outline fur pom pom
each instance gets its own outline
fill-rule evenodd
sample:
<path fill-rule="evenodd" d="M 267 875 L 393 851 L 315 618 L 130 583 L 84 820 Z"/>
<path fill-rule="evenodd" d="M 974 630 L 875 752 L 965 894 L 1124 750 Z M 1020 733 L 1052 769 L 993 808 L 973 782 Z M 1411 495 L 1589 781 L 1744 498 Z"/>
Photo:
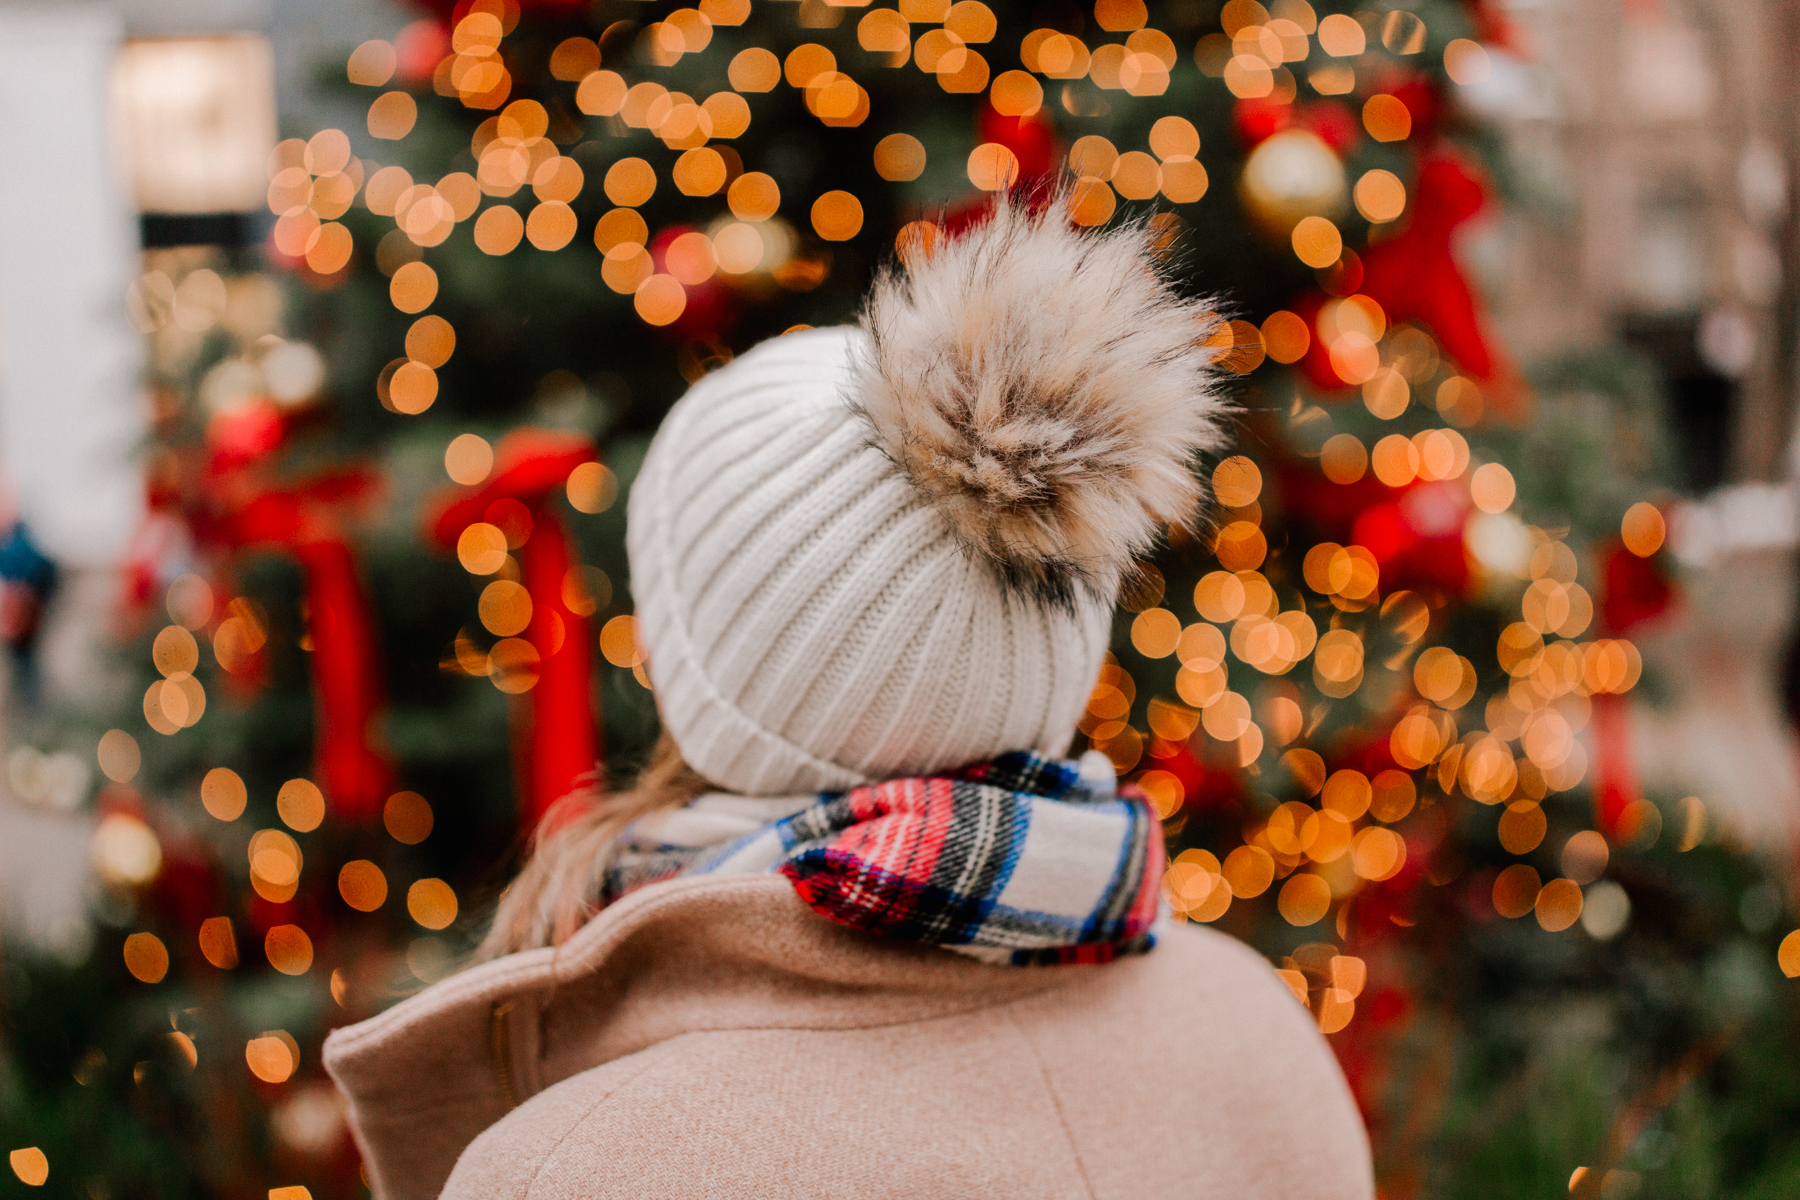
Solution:
<path fill-rule="evenodd" d="M 873 427 L 876 443 L 938 508 L 965 546 L 992 561 L 1005 579 L 1045 599 L 1067 601 L 1080 586 L 1109 599 L 1134 558 L 1151 547 L 1162 524 L 1191 522 L 1203 495 L 1194 459 L 1222 441 L 1213 362 L 1219 351 L 1207 344 L 1220 319 L 1201 301 L 1179 299 L 1158 272 L 1149 230 L 1140 224 L 1097 233 L 1071 227 L 1059 194 L 1038 210 L 1003 197 L 987 222 L 885 271 L 876 281 L 863 317 L 871 351 L 859 368 L 856 405 Z"/>

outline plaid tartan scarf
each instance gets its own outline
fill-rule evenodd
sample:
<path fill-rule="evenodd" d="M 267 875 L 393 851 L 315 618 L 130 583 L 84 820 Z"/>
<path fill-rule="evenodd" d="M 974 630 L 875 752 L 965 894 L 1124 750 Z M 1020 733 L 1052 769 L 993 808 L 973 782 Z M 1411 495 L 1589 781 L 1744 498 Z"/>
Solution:
<path fill-rule="evenodd" d="M 812 909 L 846 926 L 917 943 L 933 944 L 995 963 L 1017 965 L 1095 963 L 1151 948 L 1164 860 L 1160 824 L 1139 792 L 1083 779 L 1076 762 L 1016 752 L 942 776 L 896 779 L 837 794 L 784 798 L 702 797 L 684 810 L 640 822 L 622 841 L 607 874 L 604 901 L 674 876 L 780 872 Z"/>

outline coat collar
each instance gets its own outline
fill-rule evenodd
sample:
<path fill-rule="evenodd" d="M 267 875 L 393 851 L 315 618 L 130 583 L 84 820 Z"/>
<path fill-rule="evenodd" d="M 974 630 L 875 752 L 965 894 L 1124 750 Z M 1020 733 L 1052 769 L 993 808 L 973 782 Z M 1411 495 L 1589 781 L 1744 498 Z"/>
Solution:
<path fill-rule="evenodd" d="M 562 946 L 515 953 L 446 979 L 371 1019 L 335 1031 L 326 1039 L 323 1062 L 349 1102 L 349 1116 L 377 1195 L 384 1200 L 435 1198 L 464 1147 L 517 1104 L 564 1079 L 684 1033 L 749 1028 L 861 1029 L 948 1016 L 1066 986 L 1082 969 L 1019 970 L 993 967 L 934 948 L 888 942 L 836 925 L 807 908 L 784 877 L 700 876 L 650 885 L 608 907 Z"/>

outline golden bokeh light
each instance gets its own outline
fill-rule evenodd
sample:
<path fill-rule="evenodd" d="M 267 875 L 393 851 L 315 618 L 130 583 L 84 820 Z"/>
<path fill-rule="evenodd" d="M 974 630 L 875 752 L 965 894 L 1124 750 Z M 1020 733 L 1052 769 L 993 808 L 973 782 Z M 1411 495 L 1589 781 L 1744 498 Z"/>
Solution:
<path fill-rule="evenodd" d="M 202 577 L 188 572 L 171 581 L 166 593 L 166 608 L 171 620 L 189 630 L 200 630 L 210 622 L 214 609 L 214 596 L 211 588 Z"/>
<path fill-rule="evenodd" d="M 1116 209 L 1117 195 L 1105 180 L 1093 179 L 1083 176 L 1070 188 L 1066 202 L 1070 217 L 1076 224 L 1085 227 L 1097 226 L 1110 219 Z"/>
<path fill-rule="evenodd" d="M 578 221 L 572 209 L 566 204 L 559 201 L 544 201 L 532 209 L 525 223 L 525 236 L 535 248 L 544 251 L 558 251 L 572 241 L 578 228 Z"/>
<path fill-rule="evenodd" d="M 167 975 L 170 959 L 164 943 L 155 935 L 147 932 L 137 932 L 128 936 L 123 943 L 123 959 L 129 973 L 140 982 L 151 984 L 159 983 Z"/>
<path fill-rule="evenodd" d="M 1268 852 L 1257 846 L 1246 845 L 1237 847 L 1226 858 L 1222 872 L 1235 897 L 1248 899 L 1262 895 L 1274 881 L 1275 862 Z"/>
<path fill-rule="evenodd" d="M 1470 480 L 1472 498 L 1477 507 L 1487 513 L 1498 513 L 1506 511 L 1511 505 L 1516 496 L 1516 485 L 1512 474 L 1504 465 L 1497 463 L 1488 463 L 1476 469 Z"/>
<path fill-rule="evenodd" d="M 453 482 L 466 486 L 478 484 L 488 477 L 493 465 L 494 455 L 492 447 L 484 438 L 472 433 L 465 433 L 454 438 L 445 449 L 444 460 L 446 473 Z M 461 557 L 461 541 L 459 537 L 459 557 Z"/>
<path fill-rule="evenodd" d="M 1640 501 L 1632 505 L 1627 511 L 1621 523 L 1621 536 L 1626 548 L 1633 554 L 1643 558 L 1654 555 L 1661 547 L 1665 539 L 1666 528 L 1663 516 L 1655 506 L 1647 502 Z"/>
<path fill-rule="evenodd" d="M 198 944 L 203 956 L 210 965 L 222 970 L 234 969 L 239 963 L 239 955 L 232 920 L 227 917 L 220 916 L 205 919 L 198 930 Z"/>
<path fill-rule="evenodd" d="M 773 177 L 761 172 L 747 172 L 733 181 L 727 191 L 727 203 L 733 214 L 742 221 L 755 222 L 767 220 L 775 215 L 780 206 L 780 190 Z"/>
<path fill-rule="evenodd" d="M 942 19 L 945 28 L 956 34 L 969 44 L 978 44 L 991 41 L 997 29 L 997 20 L 992 10 L 980 0 L 959 0 L 952 5 Z"/>
<path fill-rule="evenodd" d="M 842 241 L 855 237 L 862 227 L 864 216 L 862 204 L 853 194 L 842 190 L 832 190 L 821 195 L 812 206 L 810 215 L 813 228 L 822 239 L 829 241 Z"/>
<path fill-rule="evenodd" d="M 570 82 L 579 82 L 600 66 L 602 55 L 599 46 L 590 39 L 578 36 L 568 38 L 558 44 L 550 56 L 549 66 L 552 76 L 557 79 Z"/>
<path fill-rule="evenodd" d="M 343 901 L 356 911 L 373 912 L 382 907 L 387 897 L 388 887 L 385 875 L 376 864 L 368 860 L 354 860 L 344 864 L 339 873 L 338 888 Z"/>
<path fill-rule="evenodd" d="M 612 203 L 625 207 L 637 207 L 648 201 L 656 190 L 657 180 L 654 168 L 644 158 L 628 157 L 615 161 L 603 178 L 603 190 Z"/>
<path fill-rule="evenodd" d="M 274 1084 L 282 1083 L 292 1076 L 299 1064 L 298 1045 L 286 1031 L 273 1031 L 247 1041 L 245 1053 L 246 1063 L 251 1073 L 264 1082 Z"/>
<path fill-rule="evenodd" d="M 654 273 L 653 259 L 642 245 L 625 241 L 607 250 L 601 269 L 602 279 L 608 287 L 620 294 L 633 294 L 647 282 Z"/>
<path fill-rule="evenodd" d="M 1351 484 L 1362 478 L 1366 471 L 1369 460 L 1368 452 L 1360 440 L 1353 434 L 1341 433 L 1333 436 L 1327 440 L 1320 454 L 1321 471 L 1331 482 L 1342 485 Z"/>
<path fill-rule="evenodd" d="M 304 975 L 312 965 L 314 954 L 311 938 L 298 926 L 291 924 L 274 925 L 265 936 L 264 943 L 265 955 L 272 966 L 279 972 L 289 975 Z"/>
<path fill-rule="evenodd" d="M 1402 435 L 1394 434 L 1382 438 L 1375 446 L 1371 458 L 1376 477 L 1389 487 L 1399 488 L 1411 483 L 1419 475 L 1421 466 L 1419 450 L 1412 440 Z"/>
<path fill-rule="evenodd" d="M 291 836 L 281 830 L 265 829 L 257 832 L 250 840 L 247 849 L 253 887 L 259 895 L 273 903 L 284 903 L 294 895 L 304 864 L 303 856 L 297 844 Z"/>
<path fill-rule="evenodd" d="M 1411 134 L 1412 122 L 1411 112 L 1401 100 L 1391 94 L 1379 93 L 1370 97 L 1363 106 L 1362 115 L 1364 127 L 1373 139 L 1379 142 L 1392 142 L 1406 139 Z"/>
<path fill-rule="evenodd" d="M 1306 354 L 1311 342 L 1311 333 L 1305 321 L 1294 313 L 1284 310 L 1280 310 L 1270 315 L 1264 322 L 1261 331 L 1268 356 L 1278 362 L 1286 364 L 1297 362 Z"/>
<path fill-rule="evenodd" d="M 649 240 L 648 227 L 641 215 L 631 208 L 614 208 L 603 215 L 596 224 L 594 238 L 596 247 L 604 254 L 621 245 L 644 246 Z"/>
<path fill-rule="evenodd" d="M 1352 769 L 1340 769 L 1332 774 L 1325 782 L 1322 790 L 1321 801 L 1324 807 L 1351 821 L 1359 819 L 1370 807 L 1373 797 L 1373 790 L 1369 780 L 1362 772 Z"/>
<path fill-rule="evenodd" d="M 994 78 L 989 90 L 990 102 L 995 110 L 1003 115 L 1018 117 L 1031 116 L 1043 106 L 1043 87 L 1030 73 L 1020 70 L 1009 70 Z"/>
<path fill-rule="evenodd" d="M 495 525 L 485 522 L 475 522 L 464 528 L 458 539 L 457 552 L 459 563 L 470 573 L 476 575 L 489 575 L 498 571 L 506 564 L 508 547 L 505 532 Z"/>
<path fill-rule="evenodd" d="M 405 845 L 416 845 L 429 836 L 435 821 L 430 804 L 420 794 L 410 791 L 401 791 L 390 796 L 383 806 L 383 824 L 391 837 Z"/>
<path fill-rule="evenodd" d="M 828 80 L 837 74 L 837 64 L 834 54 L 826 47 L 817 43 L 804 43 L 790 52 L 783 63 L 783 75 L 790 86 L 801 89 L 826 86 L 820 79 Z"/>
<path fill-rule="evenodd" d="M 1241 54 L 1230 58 L 1224 67 L 1223 78 L 1227 88 L 1232 95 L 1240 99 L 1257 99 L 1268 96 L 1275 91 L 1276 85 L 1275 77 L 1266 61 L 1257 56 Z"/>
<path fill-rule="evenodd" d="M 1246 457 L 1239 455 L 1227 458 L 1219 463 L 1212 475 L 1215 496 L 1220 504 L 1230 508 L 1245 508 L 1256 501 L 1261 492 L 1262 480 L 1261 472 L 1253 461 Z"/>
<path fill-rule="evenodd" d="M 1151 150 L 1161 159 L 1189 159 L 1196 158 L 1201 147 L 1201 137 L 1194 125 L 1184 117 L 1170 115 L 1159 118 L 1152 127 L 1148 139 Z"/>
<path fill-rule="evenodd" d="M 781 61 L 771 52 L 758 46 L 739 52 L 732 60 L 728 68 L 728 77 L 732 87 L 738 91 L 756 93 L 769 91 L 779 83 L 782 75 Z"/>
<path fill-rule="evenodd" d="M 1323 877 L 1311 873 L 1299 873 L 1290 877 L 1278 894 L 1278 912 L 1289 924 L 1300 927 L 1311 926 L 1324 917 L 1329 909 L 1331 900 L 1331 888 Z"/>
<path fill-rule="evenodd" d="M 438 381 L 436 373 L 430 368 L 419 362 L 407 362 L 396 370 L 389 380 L 388 389 L 390 404 L 394 411 L 408 415 L 416 415 L 425 411 L 434 403 L 438 393 Z"/>
<path fill-rule="evenodd" d="M 726 185 L 728 172 L 725 161 L 718 151 L 702 147 L 687 150 L 678 158 L 671 171 L 671 179 L 682 194 L 690 196 L 711 196 Z"/>
<path fill-rule="evenodd" d="M 1610 850 L 1605 837 L 1596 831 L 1586 830 L 1572 835 L 1565 844 L 1559 856 L 1559 864 L 1564 874 L 1577 883 L 1585 885 L 1599 879 L 1604 873 L 1609 862 Z"/>
<path fill-rule="evenodd" d="M 1209 183 L 1209 179 L 1205 166 L 1193 158 L 1169 158 L 1161 165 L 1162 194 L 1170 201 L 1183 204 L 1196 202 L 1205 196 Z"/>
<path fill-rule="evenodd" d="M 1570 879 L 1558 878 L 1544 885 L 1536 898 L 1534 908 L 1539 925 L 1549 932 L 1559 932 L 1573 926 L 1581 915 L 1584 899 L 1580 886 Z"/>
<path fill-rule="evenodd" d="M 1245 584 L 1235 573 L 1225 571 L 1207 573 L 1195 586 L 1194 597 L 1195 608 L 1205 620 L 1220 622 L 1235 620 L 1244 610 L 1247 597 Z"/>
<path fill-rule="evenodd" d="M 1352 868 L 1357 877 L 1373 881 L 1381 881 L 1391 878 L 1399 872 L 1404 865 L 1407 855 L 1406 842 L 1397 832 L 1380 826 L 1371 826 L 1357 832 L 1352 842 L 1350 852 Z"/>
<path fill-rule="evenodd" d="M 1341 235 L 1335 224 L 1325 217 L 1314 215 L 1301 219 L 1295 226 L 1291 235 L 1291 242 L 1296 256 L 1309 267 L 1324 268 L 1334 265 L 1342 255 L 1343 244 Z"/>
<path fill-rule="evenodd" d="M 97 750 L 97 761 L 102 772 L 108 779 L 121 783 L 128 782 L 136 776 L 141 764 L 141 753 L 137 742 L 129 733 L 119 729 L 111 729 L 99 739 Z"/>
<path fill-rule="evenodd" d="M 1778 966 L 1785 976 L 1791 978 L 1800 977 L 1800 930 L 1795 930 L 1785 936 L 1779 946 L 1777 956 Z"/>
<path fill-rule="evenodd" d="M 1330 810 L 1311 813 L 1306 819 L 1299 832 L 1299 841 L 1305 854 L 1314 861 L 1322 863 L 1334 862 L 1349 850 L 1352 836 L 1352 824 L 1340 813 Z"/>
<path fill-rule="evenodd" d="M 652 274 L 637 286 L 633 294 L 635 310 L 646 323 L 657 326 L 669 325 L 679 318 L 686 307 L 686 292 L 679 280 L 669 274 Z"/>
<path fill-rule="evenodd" d="M 494 645 L 488 656 L 490 682 L 499 690 L 508 694 L 520 694 L 534 687 L 539 677 L 541 657 L 536 648 L 527 640 L 515 637 L 503 639 Z"/>
<path fill-rule="evenodd" d="M 1383 169 L 1374 169 L 1361 176 L 1355 186 L 1353 194 L 1356 209 L 1367 219 L 1373 223 L 1391 222 L 1399 218 L 1405 210 L 1406 194 L 1404 185 L 1396 175 Z"/>
<path fill-rule="evenodd" d="M 1266 537 L 1259 526 L 1249 521 L 1233 521 L 1218 532 L 1213 548 L 1221 566 L 1230 571 L 1251 571 L 1261 566 L 1267 554 L 1268 547 Z"/>
<path fill-rule="evenodd" d="M 571 473 L 566 483 L 566 493 L 572 507 L 581 512 L 593 514 L 605 511 L 616 499 L 618 491 L 617 477 L 605 466 L 597 461 L 578 465 Z"/>
<path fill-rule="evenodd" d="M 1416 802 L 1416 788 L 1412 776 L 1404 771 L 1389 769 L 1378 773 L 1371 781 L 1371 799 L 1370 814 L 1380 821 L 1391 823 L 1401 820 L 1411 812 Z"/>
<path fill-rule="evenodd" d="M 884 137 L 876 145 L 873 156 L 875 170 L 884 179 L 898 182 L 914 180 L 922 174 L 927 164 L 927 154 L 923 143 L 911 134 L 895 133 Z M 759 218 L 743 217 L 747 220 Z"/>
<path fill-rule="evenodd" d="M 1490 76 L 1492 67 L 1490 57 L 1485 49 L 1477 42 L 1462 37 L 1447 43 L 1443 57 L 1446 74 L 1458 85 L 1469 86 L 1485 82 Z"/>
<path fill-rule="evenodd" d="M 438 279 L 435 271 L 424 262 L 412 262 L 404 265 L 395 272 L 390 282 L 390 300 L 399 311 L 410 314 L 421 312 L 435 300 L 438 289 Z"/>
<path fill-rule="evenodd" d="M 232 821 L 243 813 L 247 804 L 247 788 L 240 776 L 230 768 L 218 767 L 209 771 L 203 779 L 200 789 L 202 804 L 210 815 L 221 821 Z"/>
<path fill-rule="evenodd" d="M 1118 194 L 1126 199 L 1145 200 L 1153 198 L 1160 192 L 1162 185 L 1162 168 L 1155 158 L 1141 151 L 1128 151 L 1121 154 L 1114 164 L 1111 182 Z"/>
<path fill-rule="evenodd" d="M 962 37 L 944 28 L 925 31 L 913 46 L 913 61 L 920 70 L 927 73 L 952 76 L 964 69 L 976 53 L 967 49 Z"/>
<path fill-rule="evenodd" d="M 1144 792 L 1160 819 L 1168 820 L 1179 811 L 1185 798 L 1185 790 L 1179 778 L 1170 772 L 1159 770 L 1152 770 L 1146 772 L 1137 779 L 1137 787 Z"/>
<path fill-rule="evenodd" d="M 289 780 L 280 787 L 277 798 L 277 812 L 283 822 L 296 832 L 310 832 L 322 824 L 326 807 L 322 792 L 315 784 L 303 777 Z"/>
<path fill-rule="evenodd" d="M 425 878 L 412 883 L 407 892 L 407 910 L 413 920 L 423 927 L 435 931 L 444 929 L 454 922 L 458 911 L 458 901 L 453 889 L 445 881 L 435 878 Z"/>
<path fill-rule="evenodd" d="M 161 844 L 155 832 L 141 819 L 126 812 L 113 812 L 102 818 L 93 833 L 89 849 L 90 861 L 105 884 L 120 888 L 142 887 L 154 881 L 160 873 L 163 861 Z"/>
<path fill-rule="evenodd" d="M 1503 848 L 1516 856 L 1529 853 L 1542 843 L 1547 830 L 1547 820 L 1541 807 L 1536 801 L 1522 800 L 1508 804 L 1499 818 L 1498 836 Z"/>
<path fill-rule="evenodd" d="M 9 1164 L 16 1177 L 27 1186 L 35 1187 L 44 1186 L 49 1176 L 49 1164 L 47 1156 L 39 1147 L 31 1146 L 10 1150 L 9 1155 Z"/>
<path fill-rule="evenodd" d="M 614 666 L 628 669 L 641 665 L 644 660 L 643 651 L 638 642 L 635 616 L 621 615 L 609 619 L 602 628 L 599 638 L 600 649 L 605 660 Z"/>
<path fill-rule="evenodd" d="M 367 119 L 367 128 L 370 135 L 378 139 L 391 140 L 403 139 L 411 131 L 417 119 L 417 106 L 411 95 L 402 91 L 390 91 L 377 98 L 369 107 Z"/>
<path fill-rule="evenodd" d="M 152 660 L 157 670 L 165 676 L 189 675 L 198 665 L 198 644 L 191 632 L 179 625 L 171 625 L 160 631 L 154 640 L 152 650 Z"/>
<path fill-rule="evenodd" d="M 713 251 L 720 270 L 730 274 L 746 274 L 755 270 L 762 264 L 767 249 L 761 235 L 754 225 L 734 221 L 720 229 L 713 237 Z"/>
<path fill-rule="evenodd" d="M 665 263 L 669 274 L 685 286 L 693 287 L 704 283 L 714 275 L 719 266 L 712 240 L 699 231 L 690 231 L 679 235 L 665 249 Z"/>
<path fill-rule="evenodd" d="M 533 605 L 528 591 L 522 584 L 501 578 L 490 583 L 482 591 L 478 604 L 479 617 L 483 626 L 490 632 L 502 637 L 511 637 L 522 633 L 530 623 L 533 611 Z"/>
<path fill-rule="evenodd" d="M 1147 658 L 1165 658 L 1175 653 L 1182 631 L 1180 619 L 1171 611 L 1161 608 L 1150 608 L 1141 613 L 1134 619 L 1130 634 L 1133 647 Z"/>
<path fill-rule="evenodd" d="M 331 275 L 343 270 L 350 260 L 354 248 L 352 235 L 346 227 L 334 221 L 320 226 L 311 235 L 305 244 L 304 257 L 310 270 L 319 275 Z"/>
<path fill-rule="evenodd" d="M 1526 864 L 1515 864 L 1505 868 L 1498 873 L 1492 886 L 1492 902 L 1496 911 L 1503 917 L 1519 918 L 1534 910 L 1541 891 L 1540 877 L 1534 867 Z"/>
<path fill-rule="evenodd" d="M 1363 54 L 1365 47 L 1365 36 L 1362 28 L 1355 18 L 1342 14 L 1332 14 L 1320 20 L 1316 30 L 1320 48 L 1328 55 L 1335 57 L 1347 57 Z"/>
<path fill-rule="evenodd" d="M 980 190 L 993 192 L 1009 189 L 1018 180 L 1019 162 L 1010 149 L 997 143 L 983 143 L 971 151 L 967 163 L 967 175 L 971 183 Z"/>
<path fill-rule="evenodd" d="M 1109 179 L 1119 154 L 1115 146 L 1107 138 L 1090 134 L 1077 139 L 1072 145 L 1068 154 L 1069 167 L 1078 177 L 1100 180 Z"/>

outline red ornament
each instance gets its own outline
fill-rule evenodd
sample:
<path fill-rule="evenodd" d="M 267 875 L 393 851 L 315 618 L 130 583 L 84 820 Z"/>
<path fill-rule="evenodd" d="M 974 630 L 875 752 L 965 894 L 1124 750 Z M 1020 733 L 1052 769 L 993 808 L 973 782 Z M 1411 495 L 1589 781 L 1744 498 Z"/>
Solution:
<path fill-rule="evenodd" d="M 1610 632 L 1621 635 L 1665 612 L 1673 601 L 1673 590 L 1669 582 L 1657 568 L 1653 558 L 1640 557 L 1615 540 L 1604 554 L 1603 581 L 1599 608 L 1603 625 Z"/>
<path fill-rule="evenodd" d="M 594 445 L 583 436 L 538 429 L 517 429 L 498 445 L 495 470 L 484 484 L 449 496 L 427 521 L 429 535 L 440 547 L 454 548 L 463 530 L 501 505 L 519 505 L 528 517 L 530 532 L 517 552 L 524 583 L 532 602 L 532 619 L 525 635 L 540 656 L 539 678 L 530 692 L 529 727 L 522 764 L 521 826 L 528 835 L 555 802 L 592 781 L 598 769 L 599 739 L 591 698 L 593 640 L 586 617 L 570 610 L 564 599 L 565 578 L 575 562 L 566 530 L 548 500 L 576 467 L 595 459 Z"/>
<path fill-rule="evenodd" d="M 1358 118 L 1347 106 L 1337 100 L 1324 100 L 1298 105 L 1265 97 L 1242 99 L 1235 102 L 1232 112 L 1234 128 L 1246 149 L 1252 148 L 1273 135 L 1291 127 L 1305 129 L 1315 134 L 1341 157 L 1352 152 L 1361 139 L 1362 131 Z"/>
<path fill-rule="evenodd" d="M 1643 797 L 1631 748 L 1631 717 L 1629 700 L 1621 694 L 1603 693 L 1592 696 L 1591 726 L 1595 750 L 1595 783 L 1597 816 L 1602 830 L 1611 836 L 1620 832 L 1620 821 L 1629 806 Z M 1599 605 L 1600 625 L 1607 632 L 1621 635 L 1665 613 L 1674 601 L 1673 587 L 1656 568 L 1654 559 L 1640 557 L 1615 540 L 1605 551 Z"/>
<path fill-rule="evenodd" d="M 1293 459 L 1279 468 L 1282 498 L 1292 511 L 1303 512 L 1316 539 L 1363 546 L 1374 555 L 1380 570 L 1380 589 L 1384 594 L 1401 589 L 1467 594 L 1472 580 L 1462 531 L 1471 509 L 1467 493 L 1451 482 L 1416 481 L 1400 488 L 1391 488 L 1371 474 L 1351 484 L 1336 484 L 1324 478 L 1313 463 Z"/>

